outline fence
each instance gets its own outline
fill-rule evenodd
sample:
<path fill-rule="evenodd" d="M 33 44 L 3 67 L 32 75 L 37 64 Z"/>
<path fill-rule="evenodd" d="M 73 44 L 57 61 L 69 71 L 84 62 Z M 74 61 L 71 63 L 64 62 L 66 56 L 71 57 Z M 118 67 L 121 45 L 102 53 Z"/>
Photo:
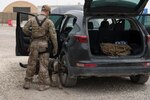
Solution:
<path fill-rule="evenodd" d="M 12 24 L 15 24 L 16 20 L 16 13 L 8 13 L 0 12 L 0 25 L 3 25 L 8 24 L 8 23 L 10 20 Z"/>

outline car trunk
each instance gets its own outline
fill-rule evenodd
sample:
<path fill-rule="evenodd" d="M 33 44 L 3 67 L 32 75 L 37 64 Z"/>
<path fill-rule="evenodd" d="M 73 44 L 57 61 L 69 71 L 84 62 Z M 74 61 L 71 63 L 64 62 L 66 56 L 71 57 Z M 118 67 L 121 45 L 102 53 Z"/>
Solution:
<path fill-rule="evenodd" d="M 141 56 L 145 49 L 145 42 L 144 35 L 140 28 L 139 27 L 138 22 L 131 17 L 135 17 L 140 14 L 143 10 L 148 1 L 149 0 L 135 0 L 137 1 L 131 0 L 85 0 L 84 9 L 84 16 L 85 18 L 88 23 L 87 28 L 88 26 L 88 31 L 90 47 L 90 51 L 92 55 L 97 56 Z M 119 55 L 118 52 L 122 52 Z"/>
<path fill-rule="evenodd" d="M 138 13 L 141 13 L 143 10 L 148 1 L 149 0 L 85 0 L 84 9 L 84 14 L 85 16 L 96 15 L 118 15 L 116 14 L 121 15 L 135 16 L 140 14 Z"/>
<path fill-rule="evenodd" d="M 89 37 L 90 51 L 92 55 L 97 56 L 125 56 L 123 57 L 130 56 L 137 56 L 143 53 L 144 49 L 144 37 L 141 31 L 133 20 L 132 18 L 94 18 L 90 18 L 88 24 L 88 31 Z M 99 24 L 99 27 L 96 25 Z M 105 47 L 103 46 L 105 43 Z M 91 24 L 92 22 L 92 26 Z M 96 23 L 98 24 L 95 24 Z"/>

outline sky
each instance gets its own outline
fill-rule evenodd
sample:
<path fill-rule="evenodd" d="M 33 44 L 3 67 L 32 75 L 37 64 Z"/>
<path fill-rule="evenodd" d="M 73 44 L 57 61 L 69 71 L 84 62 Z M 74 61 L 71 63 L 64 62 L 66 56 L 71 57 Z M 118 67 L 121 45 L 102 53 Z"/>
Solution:
<path fill-rule="evenodd" d="M 27 1 L 35 5 L 35 6 L 39 6 L 44 4 L 53 5 L 77 5 L 79 3 L 83 4 L 84 0 L 0 0 L 0 12 L 2 12 L 5 7 L 13 2 L 18 1 Z"/>
<path fill-rule="evenodd" d="M 5 7 L 13 2 L 18 1 L 27 1 L 35 5 L 36 6 L 40 6 L 44 4 L 53 5 L 77 5 L 78 3 L 83 4 L 85 0 L 0 0 L 0 12 L 2 12 Z M 149 13 L 150 13 L 150 3 L 149 1 L 146 7 L 147 8 Z"/>

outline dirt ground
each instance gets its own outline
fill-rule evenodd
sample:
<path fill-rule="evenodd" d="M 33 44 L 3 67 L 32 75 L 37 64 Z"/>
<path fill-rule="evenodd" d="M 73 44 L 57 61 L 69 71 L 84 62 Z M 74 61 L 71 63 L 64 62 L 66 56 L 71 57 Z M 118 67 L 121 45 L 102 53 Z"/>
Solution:
<path fill-rule="evenodd" d="M 144 85 L 140 85 L 134 84 L 127 78 L 115 77 L 99 78 L 95 78 L 79 79 L 77 84 L 75 87 L 71 88 L 64 88 L 61 90 L 57 88 L 53 87 L 45 91 L 39 92 L 41 91 L 36 90 L 36 86 L 37 86 L 36 82 L 32 84 L 32 86 L 30 90 L 24 90 L 22 87 L 24 80 L 25 73 L 25 69 L 24 69 L 19 66 L 19 62 L 26 63 L 27 63 L 27 57 L 19 57 L 15 56 L 15 27 L 0 26 L 0 100 L 150 100 L 150 81 L 149 81 Z"/>

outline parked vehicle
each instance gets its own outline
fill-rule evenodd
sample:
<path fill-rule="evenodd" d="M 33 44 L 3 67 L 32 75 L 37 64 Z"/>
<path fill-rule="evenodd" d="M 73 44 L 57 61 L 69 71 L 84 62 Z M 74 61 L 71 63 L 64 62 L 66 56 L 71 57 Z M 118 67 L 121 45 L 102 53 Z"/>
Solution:
<path fill-rule="evenodd" d="M 52 10 L 52 15 L 53 13 L 56 14 L 63 14 L 70 10 L 83 10 L 83 6 L 81 5 L 70 5 L 72 6 L 68 5 L 69 6 L 63 5 L 65 6 L 59 6 Z"/>
<path fill-rule="evenodd" d="M 142 24 L 135 17 L 140 14 L 144 8 L 148 0 L 135 0 L 137 1 L 129 0 L 85 0 L 84 11 L 74 10 L 69 11 L 64 14 L 52 14 L 50 18 L 52 19 L 55 25 L 58 36 L 59 46 L 59 51 L 58 55 L 59 59 L 62 63 L 65 70 L 61 74 L 61 81 L 64 86 L 74 86 L 77 82 L 77 78 L 83 77 L 95 76 L 99 77 L 106 76 L 129 76 L 131 80 L 135 83 L 143 84 L 148 81 L 150 72 L 150 35 Z M 25 36 L 22 31 L 20 24 L 20 15 L 24 13 L 18 13 L 16 37 L 16 55 L 21 56 L 28 55 L 27 49 L 29 42 L 29 37 Z M 102 51 L 101 45 L 102 43 L 121 44 L 126 44 L 131 48 L 130 51 L 127 55 L 108 55 Z"/>

